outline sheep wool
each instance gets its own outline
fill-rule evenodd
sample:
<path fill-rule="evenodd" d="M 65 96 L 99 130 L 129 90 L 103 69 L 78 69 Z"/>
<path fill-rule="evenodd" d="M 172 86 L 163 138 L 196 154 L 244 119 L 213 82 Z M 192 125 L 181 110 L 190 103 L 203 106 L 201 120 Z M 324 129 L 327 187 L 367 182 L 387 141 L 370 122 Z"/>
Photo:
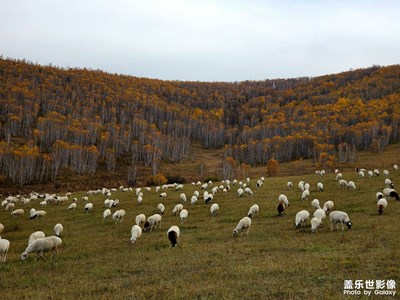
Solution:
<path fill-rule="evenodd" d="M 157 228 L 157 224 L 159 229 L 160 227 L 161 229 L 161 219 L 162 219 L 161 215 L 157 214 L 154 214 L 147 218 L 146 222 L 144 224 L 143 230 L 146 231 L 149 229 L 149 233 L 150 232 Z"/>
<path fill-rule="evenodd" d="M 57 223 L 54 227 L 54 232 L 57 237 L 60 237 L 62 235 L 63 231 L 63 225 L 61 223 Z"/>
<path fill-rule="evenodd" d="M 380 198 L 377 203 L 378 208 L 378 212 L 380 216 L 383 212 L 384 208 L 386 208 L 388 204 L 387 200 L 384 198 Z"/>
<path fill-rule="evenodd" d="M 310 214 L 307 210 L 300 210 L 296 215 L 295 220 L 295 224 L 296 228 L 306 227 L 306 224 Z"/>
<path fill-rule="evenodd" d="M 1 239 L 0 237 L 0 262 L 5 264 L 7 255 L 9 249 L 10 243 L 7 239 Z"/>
<path fill-rule="evenodd" d="M 343 231 L 344 229 L 344 225 L 347 225 L 348 229 L 351 229 L 352 225 L 352 223 L 349 218 L 349 217 L 346 212 L 340 211 L 334 211 L 330 213 L 330 217 L 331 229 L 333 232 L 333 227 L 334 223 L 336 226 L 336 228 L 337 230 L 340 223 Z"/>
<path fill-rule="evenodd" d="M 251 227 L 251 220 L 250 218 L 246 216 L 240 220 L 238 224 L 233 231 L 233 235 L 236 236 L 240 233 L 241 236 L 245 231 L 246 235 L 248 235 L 250 227 Z"/>
<path fill-rule="evenodd" d="M 215 203 L 211 205 L 210 210 L 211 215 L 214 215 L 218 213 L 219 209 L 219 205 L 216 203 Z"/>
<path fill-rule="evenodd" d="M 40 238 L 44 238 L 45 237 L 45 233 L 42 231 L 35 231 L 37 232 L 33 232 L 30 236 L 28 242 L 28 246 L 33 243 L 36 239 Z"/>
<path fill-rule="evenodd" d="M 58 254 L 58 250 L 61 246 L 62 245 L 62 241 L 59 237 L 55 236 L 49 236 L 51 237 L 40 238 L 36 239 L 33 243 L 29 245 L 26 249 L 21 255 L 21 260 L 25 260 L 29 255 L 30 253 L 34 252 L 44 259 L 46 259 L 43 254 L 44 252 L 48 252 L 52 251 L 56 256 Z"/>
<path fill-rule="evenodd" d="M 130 240 L 133 245 L 139 237 L 140 237 L 142 233 L 142 229 L 138 224 L 137 226 L 136 224 L 132 226 L 131 231 L 131 236 Z"/>
<path fill-rule="evenodd" d="M 259 211 L 259 205 L 257 204 L 255 204 L 251 206 L 248 212 L 248 216 L 249 218 L 253 218 Z"/>
<path fill-rule="evenodd" d="M 318 217 L 313 217 L 310 222 L 311 224 L 311 230 L 314 234 L 317 230 L 317 229 L 321 224 L 321 219 Z"/>
<path fill-rule="evenodd" d="M 135 221 L 136 225 L 137 225 L 141 226 L 140 225 L 145 223 L 146 219 L 146 216 L 144 214 L 140 214 L 135 217 Z"/>

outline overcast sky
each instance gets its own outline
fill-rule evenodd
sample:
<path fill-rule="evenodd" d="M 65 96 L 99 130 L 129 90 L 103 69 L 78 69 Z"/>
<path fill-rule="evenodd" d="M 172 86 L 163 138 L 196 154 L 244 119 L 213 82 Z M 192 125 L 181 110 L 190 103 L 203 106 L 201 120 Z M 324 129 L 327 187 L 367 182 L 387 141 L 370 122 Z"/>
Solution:
<path fill-rule="evenodd" d="M 83 67 L 137 76 L 173 80 L 218 81 L 238 81 L 323 75 L 376 65 L 400 64 L 400 1 L 340 0 L 279 0 L 275 1 L 247 0 L 170 0 L 0 0 L 0 53 L 5 57 L 24 59 L 42 64 L 51 64 L 63 67 Z"/>

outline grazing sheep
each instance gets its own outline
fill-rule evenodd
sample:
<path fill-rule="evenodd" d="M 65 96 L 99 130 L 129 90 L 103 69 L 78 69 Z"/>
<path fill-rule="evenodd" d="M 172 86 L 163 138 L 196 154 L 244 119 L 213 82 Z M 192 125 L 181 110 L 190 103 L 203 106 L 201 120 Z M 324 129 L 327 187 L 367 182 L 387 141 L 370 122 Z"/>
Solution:
<path fill-rule="evenodd" d="M 61 223 L 57 223 L 54 227 L 54 230 L 55 236 L 60 237 L 61 237 L 61 236 L 63 232 L 63 225 Z"/>
<path fill-rule="evenodd" d="M 377 203 L 378 208 L 378 212 L 380 216 L 383 212 L 383 209 L 387 207 L 388 204 L 386 199 L 384 198 L 380 198 Z"/>
<path fill-rule="evenodd" d="M 343 178 L 343 177 L 342 173 L 336 173 L 335 181 L 336 180 L 337 181 Z"/>
<path fill-rule="evenodd" d="M 159 196 L 164 199 L 168 196 L 167 195 L 166 192 L 162 192 L 162 194 L 161 192 Z"/>
<path fill-rule="evenodd" d="M 30 210 L 30 219 L 35 219 L 33 218 L 37 217 L 36 210 L 37 209 L 33 208 Z"/>
<path fill-rule="evenodd" d="M 333 226 L 334 222 L 336 225 L 336 229 L 338 229 L 339 222 L 341 224 L 342 228 L 343 231 L 344 229 L 344 225 L 347 225 L 348 229 L 351 229 L 352 225 L 352 223 L 347 215 L 348 214 L 342 211 L 333 211 L 330 213 L 330 217 L 331 229 L 333 232 Z"/>
<path fill-rule="evenodd" d="M 172 215 L 176 215 L 179 214 L 182 209 L 183 209 L 183 205 L 182 204 L 179 204 L 175 205 L 175 206 L 172 212 L 174 214 Z"/>
<path fill-rule="evenodd" d="M 75 203 L 71 203 L 68 207 L 67 209 L 70 210 L 75 210 L 77 207 L 77 203 L 73 202 Z"/>
<path fill-rule="evenodd" d="M 318 199 L 314 199 L 311 203 L 311 205 L 314 209 L 318 209 L 320 208 L 320 204 Z"/>
<path fill-rule="evenodd" d="M 304 181 L 299 181 L 298 185 L 298 189 L 302 192 L 305 190 L 304 185 Z"/>
<path fill-rule="evenodd" d="M 398 170 L 398 166 L 399 165 L 395 164 L 394 163 L 393 168 L 396 172 Z"/>
<path fill-rule="evenodd" d="M 191 198 L 191 205 L 194 205 L 198 200 L 198 199 L 194 194 Z"/>
<path fill-rule="evenodd" d="M 45 233 L 42 231 L 35 231 L 37 232 L 33 232 L 30 236 L 28 242 L 28 246 L 33 243 L 36 239 L 40 238 L 44 238 L 45 237 Z"/>
<path fill-rule="evenodd" d="M 374 169 L 374 175 L 379 176 L 380 174 L 379 170 L 378 169 Z"/>
<path fill-rule="evenodd" d="M 280 194 L 278 198 L 278 202 L 282 202 L 286 205 L 284 206 L 289 206 L 289 202 L 287 196 L 283 194 Z"/>
<path fill-rule="evenodd" d="M 389 178 L 386 178 L 384 182 L 386 187 L 391 188 L 395 187 L 394 186 Z"/>
<path fill-rule="evenodd" d="M 310 191 L 307 189 L 305 189 L 302 193 L 301 200 L 307 200 L 310 195 Z"/>
<path fill-rule="evenodd" d="M 91 203 L 86 203 L 84 207 L 84 210 L 87 214 L 90 210 L 91 212 L 93 208 L 93 204 Z"/>
<path fill-rule="evenodd" d="M 277 206 L 278 216 L 283 216 L 283 214 L 285 210 L 285 204 L 283 202 L 279 202 Z"/>
<path fill-rule="evenodd" d="M 210 210 L 211 215 L 214 215 L 218 213 L 219 209 L 219 205 L 216 203 L 215 203 L 211 205 Z"/>
<path fill-rule="evenodd" d="M 180 230 L 178 226 L 173 225 L 173 226 L 170 227 L 167 232 L 167 235 L 170 242 L 170 246 L 173 247 L 175 247 L 178 243 L 178 239 L 180 235 Z"/>
<path fill-rule="evenodd" d="M 9 209 L 13 210 L 15 207 L 15 203 L 10 202 L 8 203 L 7 204 L 5 208 L 6 211 L 10 210 Z"/>
<path fill-rule="evenodd" d="M 161 219 L 162 219 L 161 215 L 157 214 L 155 214 L 147 218 L 146 222 L 144 224 L 144 228 L 143 226 L 144 231 L 147 231 L 148 228 L 150 232 L 157 228 L 157 224 L 159 229 L 160 227 L 161 229 Z"/>
<path fill-rule="evenodd" d="M 126 213 L 127 212 L 123 209 L 122 209 L 115 211 L 113 215 L 112 214 L 113 221 L 114 219 L 116 223 L 121 223 L 123 220 Z"/>
<path fill-rule="evenodd" d="M 240 232 L 240 235 L 242 235 L 244 231 L 245 232 L 247 236 L 248 235 L 250 227 L 251 227 L 251 220 L 250 218 L 246 216 L 240 220 L 238 224 L 233 231 L 233 236 L 237 236 Z"/>
<path fill-rule="evenodd" d="M 398 193 L 393 189 L 391 188 L 385 188 L 383 191 L 383 195 L 387 197 L 394 198 L 397 200 L 400 200 L 399 197 Z"/>
<path fill-rule="evenodd" d="M 348 188 L 349 186 L 347 181 L 343 179 L 341 179 L 340 181 L 339 179 L 339 184 L 340 188 Z"/>
<path fill-rule="evenodd" d="M 389 171 L 385 169 L 383 172 L 383 173 L 386 177 L 389 176 Z"/>
<path fill-rule="evenodd" d="M 314 234 L 316 232 L 318 227 L 320 226 L 322 222 L 320 218 L 318 217 L 313 217 L 310 222 L 311 224 L 311 230 Z"/>
<path fill-rule="evenodd" d="M 326 214 L 324 210 L 320 208 L 318 209 L 313 213 L 313 217 L 317 217 L 321 219 L 322 220 L 324 220 L 326 218 Z"/>
<path fill-rule="evenodd" d="M 137 238 L 139 238 L 140 237 L 142 233 L 142 228 L 138 225 L 136 224 L 132 226 L 131 231 L 131 236 L 130 240 L 133 245 L 134 245 L 135 241 L 136 243 Z"/>
<path fill-rule="evenodd" d="M 249 218 L 253 218 L 259 211 L 259 205 L 255 204 L 251 206 L 248 212 L 248 216 Z"/>
<path fill-rule="evenodd" d="M 181 223 L 182 224 L 186 222 L 188 215 L 188 211 L 186 209 L 182 209 L 179 214 Z"/>
<path fill-rule="evenodd" d="M 241 197 L 243 195 L 244 191 L 242 188 L 239 188 L 237 191 L 238 196 Z"/>
<path fill-rule="evenodd" d="M 181 193 L 179 198 L 181 202 L 185 203 L 187 200 L 186 194 L 185 193 Z"/>
<path fill-rule="evenodd" d="M 2 233 L 4 229 L 4 226 L 1 222 L 0 224 L 0 235 Z"/>
<path fill-rule="evenodd" d="M 212 202 L 212 201 L 214 197 L 214 195 L 212 194 L 207 193 L 207 196 L 204 196 L 204 200 L 207 205 L 208 203 Z"/>
<path fill-rule="evenodd" d="M 9 249 L 10 243 L 7 239 L 1 239 L 0 237 L 0 262 L 5 264 L 7 255 Z"/>
<path fill-rule="evenodd" d="M 165 206 L 161 203 L 160 202 L 157 206 L 158 212 L 162 215 L 163 215 L 165 210 Z"/>
<path fill-rule="evenodd" d="M 373 176 L 373 172 L 372 171 L 368 171 L 367 173 L 369 178 L 371 178 Z"/>
<path fill-rule="evenodd" d="M 310 184 L 309 183 L 305 183 L 304 186 L 304 187 L 305 190 L 309 190 L 310 188 Z"/>
<path fill-rule="evenodd" d="M 140 225 L 145 223 L 146 219 L 146 216 L 144 214 L 140 214 L 135 217 L 135 221 L 136 225 L 137 225 L 141 226 Z"/>
<path fill-rule="evenodd" d="M 348 184 L 348 189 L 351 190 L 355 190 L 356 188 L 356 186 L 354 182 L 353 181 L 349 181 Z"/>
<path fill-rule="evenodd" d="M 246 194 L 253 196 L 253 191 L 248 187 L 246 187 L 244 191 L 245 191 Z"/>
<path fill-rule="evenodd" d="M 321 192 L 325 191 L 324 190 L 324 188 L 323 183 L 319 182 L 318 181 L 317 186 L 318 190 Z"/>
<path fill-rule="evenodd" d="M 376 199 L 377 201 L 385 196 L 383 194 L 382 192 L 377 192 L 376 195 Z"/>
<path fill-rule="evenodd" d="M 323 209 L 325 212 L 326 213 L 327 213 L 333 209 L 334 205 L 333 201 L 326 201 L 324 204 Z"/>
<path fill-rule="evenodd" d="M 287 181 L 287 187 L 290 191 L 293 186 L 293 183 L 289 181 L 288 183 Z"/>
<path fill-rule="evenodd" d="M 143 197 L 139 195 L 137 198 L 138 205 L 141 205 L 143 201 Z"/>
<path fill-rule="evenodd" d="M 12 210 L 11 215 L 14 217 L 16 217 L 24 215 L 24 210 L 22 209 L 17 209 L 13 211 Z"/>
<path fill-rule="evenodd" d="M 306 224 L 310 214 L 307 210 L 301 210 L 296 214 L 295 221 L 295 227 L 297 228 L 304 227 L 302 228 L 306 227 Z"/>
<path fill-rule="evenodd" d="M 25 251 L 21 254 L 21 260 L 25 260 L 29 255 L 30 253 L 34 252 L 38 253 L 38 255 L 44 259 L 46 259 L 43 254 L 43 252 L 46 252 L 53 251 L 53 255 L 58 254 L 58 250 L 61 245 L 62 245 L 62 241 L 59 237 L 55 236 L 51 236 L 49 237 L 41 238 L 37 239 L 31 244 L 27 247 Z"/>
<path fill-rule="evenodd" d="M 112 214 L 110 209 L 106 209 L 105 211 L 104 209 L 103 216 L 103 221 L 109 218 L 110 216 L 111 218 L 111 214 Z"/>

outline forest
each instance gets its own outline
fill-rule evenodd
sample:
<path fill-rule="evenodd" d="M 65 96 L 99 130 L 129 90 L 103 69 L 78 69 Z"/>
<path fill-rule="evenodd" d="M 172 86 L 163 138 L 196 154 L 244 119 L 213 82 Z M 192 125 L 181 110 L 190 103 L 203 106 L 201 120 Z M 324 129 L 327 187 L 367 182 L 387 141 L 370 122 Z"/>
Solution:
<path fill-rule="evenodd" d="M 259 166 L 266 165 L 271 159 L 281 162 L 312 158 L 317 166 L 332 169 L 336 164 L 353 161 L 358 151 L 367 150 L 379 153 L 389 145 L 399 142 L 400 110 L 400 65 L 376 66 L 323 76 L 236 82 L 201 82 L 167 81 L 109 73 L 99 70 L 68 68 L 40 65 L 30 62 L 1 57 L 0 62 L 0 164 L 1 176 L 19 186 L 39 182 L 47 182 L 62 178 L 64 172 L 94 175 L 101 169 L 113 172 L 122 164 L 128 165 L 127 181 L 134 182 L 137 166 L 146 168 L 153 176 L 159 173 L 160 164 L 178 164 L 187 158 L 194 143 L 203 149 L 223 149 L 224 157 L 221 162 L 221 177 L 230 177 L 232 165 Z"/>

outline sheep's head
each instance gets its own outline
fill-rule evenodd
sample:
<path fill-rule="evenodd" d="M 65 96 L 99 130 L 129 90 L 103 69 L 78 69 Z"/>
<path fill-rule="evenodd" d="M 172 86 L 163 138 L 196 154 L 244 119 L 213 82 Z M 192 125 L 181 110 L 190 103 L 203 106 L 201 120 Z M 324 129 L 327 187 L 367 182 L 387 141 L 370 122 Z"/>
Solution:
<path fill-rule="evenodd" d="M 234 229 L 233 232 L 233 236 L 237 236 L 239 232 L 238 229 Z"/>
<path fill-rule="evenodd" d="M 28 254 L 26 251 L 22 253 L 21 256 L 21 260 L 26 260 L 24 259 L 28 258 Z"/>
<path fill-rule="evenodd" d="M 353 222 L 349 221 L 347 222 L 346 223 L 346 224 L 349 230 L 350 228 L 351 230 L 352 224 L 352 223 Z"/>

